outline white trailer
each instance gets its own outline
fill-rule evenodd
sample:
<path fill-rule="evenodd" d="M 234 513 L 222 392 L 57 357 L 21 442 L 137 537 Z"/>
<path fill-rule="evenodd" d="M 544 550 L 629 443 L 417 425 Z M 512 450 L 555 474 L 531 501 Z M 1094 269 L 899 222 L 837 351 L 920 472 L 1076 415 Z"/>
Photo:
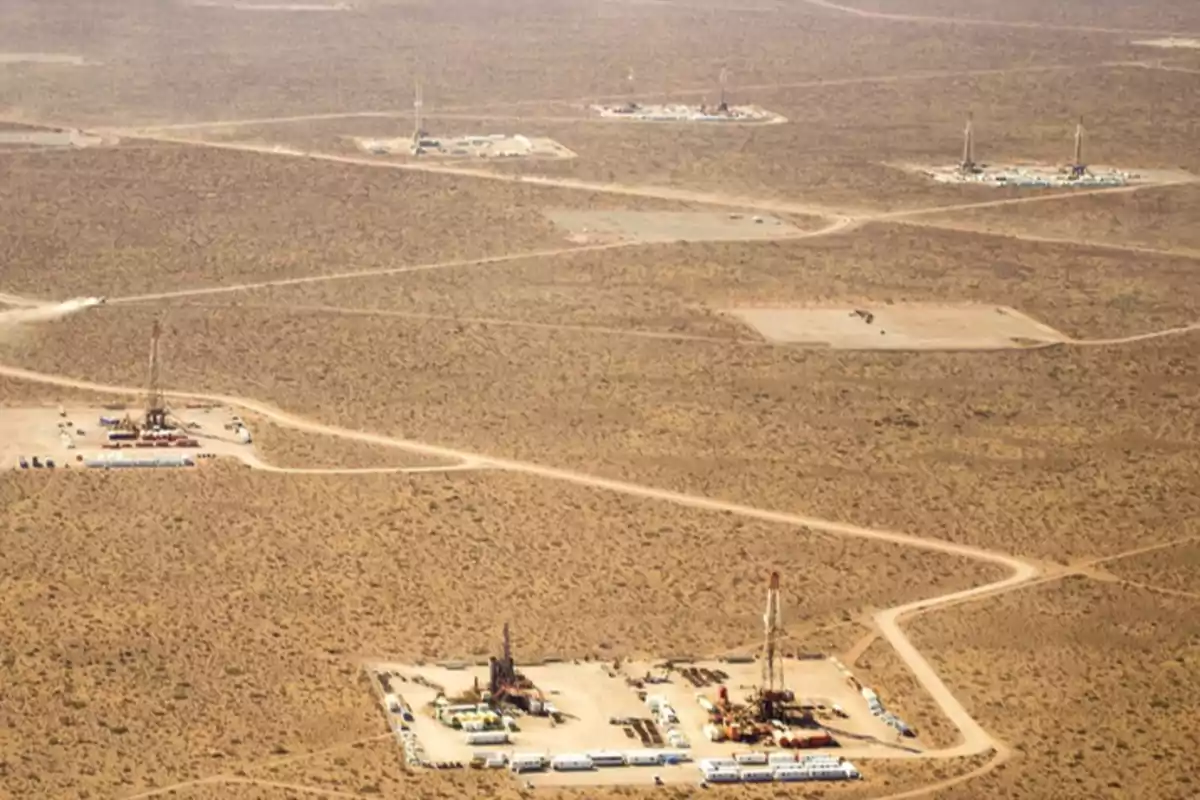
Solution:
<path fill-rule="evenodd" d="M 734 758 L 737 764 L 743 766 L 752 766 L 765 765 L 769 762 L 766 754 L 761 752 L 746 752 L 735 754 Z"/>
<path fill-rule="evenodd" d="M 659 753 L 655 751 L 632 751 L 626 754 L 626 763 L 630 766 L 656 766 L 661 764 Z"/>
<path fill-rule="evenodd" d="M 603 767 L 626 766 L 626 758 L 622 753 L 614 751 L 594 751 L 588 753 L 587 757 L 591 759 L 593 763 L 596 767 Z"/>
<path fill-rule="evenodd" d="M 751 768 L 745 768 L 740 770 L 740 779 L 744 782 L 771 782 L 774 778 L 774 770 L 766 767 L 753 767 Z"/>
<path fill-rule="evenodd" d="M 594 769 L 595 765 L 591 758 L 583 754 L 565 754 L 556 756 L 551 759 L 551 768 L 556 771 L 589 771 Z"/>

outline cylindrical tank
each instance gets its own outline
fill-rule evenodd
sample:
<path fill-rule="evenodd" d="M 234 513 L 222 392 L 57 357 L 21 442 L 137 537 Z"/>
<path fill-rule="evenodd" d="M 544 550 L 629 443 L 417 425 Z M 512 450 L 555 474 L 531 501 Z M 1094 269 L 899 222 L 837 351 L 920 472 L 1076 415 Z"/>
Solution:
<path fill-rule="evenodd" d="M 475 731 L 467 734 L 466 739 L 467 744 L 472 745 L 488 745 L 507 744 L 509 741 L 509 734 L 505 731 Z"/>

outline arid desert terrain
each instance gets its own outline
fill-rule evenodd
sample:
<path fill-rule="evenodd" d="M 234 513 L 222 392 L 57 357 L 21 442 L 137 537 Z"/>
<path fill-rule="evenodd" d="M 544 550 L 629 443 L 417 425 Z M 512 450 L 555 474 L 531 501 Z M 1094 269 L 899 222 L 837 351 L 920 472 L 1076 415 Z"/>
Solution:
<path fill-rule="evenodd" d="M 505 771 L 409 769 L 363 665 L 487 659 L 510 623 L 520 658 L 592 662 L 759 653 L 768 575 L 780 572 L 786 650 L 831 655 L 917 731 L 911 747 L 855 760 L 863 781 L 708 787 L 722 796 L 887 799 L 1194 798 L 1200 656 L 1200 195 L 1200 5 L 1182 0 L 1037 3 L 984 0 L 349 0 L 135 0 L 107 3 L 0 3 L 0 438 L 26 441 L 28 419 L 64 419 L 41 433 L 58 464 L 0 472 L 0 799 L 589 798 L 696 796 L 695 767 L 608 785 L 533 788 Z M 178 469 L 91 469 L 76 444 L 100 443 L 96 415 L 140 416 L 160 400 L 173 409 L 220 408 L 254 433 L 239 458 L 200 458 Z M 643 119 L 594 113 L 593 104 L 700 109 L 713 119 Z M 1055 185 L 987 184 L 978 166 L 1050 170 Z M 573 158 L 486 151 L 523 138 L 557 141 Z M 777 114 L 766 124 L 719 117 L 723 98 Z M 363 147 L 374 139 L 416 140 L 414 152 Z M 419 143 L 476 139 L 470 154 Z M 1121 180 L 1088 183 L 1104 167 Z"/>

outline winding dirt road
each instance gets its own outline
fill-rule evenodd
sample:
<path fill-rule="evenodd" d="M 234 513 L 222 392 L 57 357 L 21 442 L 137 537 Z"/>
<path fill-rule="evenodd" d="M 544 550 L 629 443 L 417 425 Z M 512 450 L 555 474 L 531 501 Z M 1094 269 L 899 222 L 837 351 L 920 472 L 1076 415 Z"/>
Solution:
<path fill-rule="evenodd" d="M 572 254 L 646 246 L 659 243 L 630 240 L 601 244 L 576 246 L 530 251 L 519 253 L 414 265 L 333 273 L 195 288 L 108 298 L 107 304 L 131 304 L 208 295 L 224 294 L 257 289 L 289 286 L 427 271 L 496 264 L 530 259 L 545 258 Z M 850 216 L 828 217 L 828 224 L 817 229 L 787 233 L 771 238 L 759 238 L 752 241 L 787 241 L 828 236 L 853 229 L 859 223 Z M 718 238 L 705 240 L 709 242 L 725 241 Z M 729 241 L 745 241 L 740 238 Z"/>
<path fill-rule="evenodd" d="M 805 515 L 767 510 L 538 464 L 465 451 L 320 423 L 250 398 L 172 390 L 166 394 L 173 399 L 234 406 L 272 420 L 276 424 L 296 430 L 386 446 L 422 454 L 524 474 L 712 512 L 732 514 L 821 533 L 874 540 L 987 562 L 1005 568 L 1010 574 L 1000 581 L 906 604 L 878 612 L 873 619 L 881 635 L 888 640 L 928 693 L 960 732 L 963 740 L 953 747 L 926 751 L 919 757 L 945 758 L 979 754 L 995 750 L 1000 753 L 1003 745 L 979 725 L 904 634 L 900 624 L 903 616 L 986 593 L 1013 588 L 1036 578 L 1041 572 L 1035 563 L 1019 558 L 949 541 L 842 523 Z M 123 395 L 136 394 L 140 389 L 97 383 L 0 365 L 0 376 L 92 392 Z"/>
<path fill-rule="evenodd" d="M 1191 36 L 1195 34 L 1185 32 L 1155 29 L 1135 29 L 1049 23 L 1030 21 L 1013 21 L 973 18 L 872 11 L 836 3 L 831 0 L 801 0 L 809 5 L 824 9 L 862 18 L 896 22 L 928 23 L 972 26 L 993 27 L 1122 35 Z"/>

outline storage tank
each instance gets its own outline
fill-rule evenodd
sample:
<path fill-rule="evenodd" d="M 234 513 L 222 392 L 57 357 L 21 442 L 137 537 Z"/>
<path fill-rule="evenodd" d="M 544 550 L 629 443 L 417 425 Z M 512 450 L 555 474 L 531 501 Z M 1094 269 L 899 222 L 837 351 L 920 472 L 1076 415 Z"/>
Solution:
<path fill-rule="evenodd" d="M 557 771 L 588 771 L 596 768 L 593 762 L 588 756 L 581 754 L 565 754 L 553 757 L 551 761 L 551 768 Z"/>
<path fill-rule="evenodd" d="M 252 442 L 252 438 L 249 430 L 244 427 L 239 427 L 236 432 L 235 435 L 237 439 L 240 443 L 248 444 Z"/>
<path fill-rule="evenodd" d="M 509 735 L 507 731 L 477 731 L 468 733 L 466 737 L 466 741 L 468 745 L 479 746 L 505 744 L 509 743 Z"/>
<path fill-rule="evenodd" d="M 593 763 L 596 767 L 602 767 L 625 766 L 626 762 L 626 758 L 622 753 L 613 751 L 594 751 L 587 754 L 587 757 L 591 759 Z"/>

